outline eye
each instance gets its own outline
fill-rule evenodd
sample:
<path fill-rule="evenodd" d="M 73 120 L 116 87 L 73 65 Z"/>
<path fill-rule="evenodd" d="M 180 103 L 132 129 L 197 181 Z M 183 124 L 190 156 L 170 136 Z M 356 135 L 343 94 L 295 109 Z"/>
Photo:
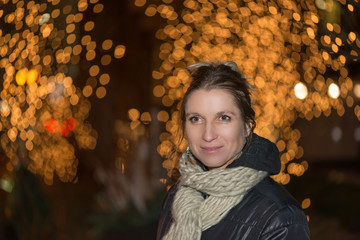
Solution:
<path fill-rule="evenodd" d="M 201 122 L 201 118 L 197 116 L 193 116 L 189 118 L 189 121 L 192 123 L 197 123 Z"/>
<path fill-rule="evenodd" d="M 231 119 L 231 117 L 227 115 L 221 115 L 219 118 L 220 121 L 230 121 Z"/>

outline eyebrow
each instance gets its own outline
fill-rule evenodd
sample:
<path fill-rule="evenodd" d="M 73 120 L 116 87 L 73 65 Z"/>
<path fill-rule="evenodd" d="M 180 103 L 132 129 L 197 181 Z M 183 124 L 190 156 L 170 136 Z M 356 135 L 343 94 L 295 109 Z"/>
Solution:
<path fill-rule="evenodd" d="M 185 117 L 186 116 L 187 117 L 191 115 L 202 115 L 196 112 L 193 113 L 186 113 Z"/>
<path fill-rule="evenodd" d="M 221 111 L 215 114 L 217 115 L 221 115 L 230 114 L 234 116 L 236 116 L 236 114 L 234 112 L 230 111 Z M 191 115 L 201 115 L 199 116 L 203 115 L 196 112 L 192 112 L 190 113 L 186 113 L 185 117 L 186 116 L 187 117 Z"/>
<path fill-rule="evenodd" d="M 234 116 L 236 116 L 236 114 L 234 112 L 230 111 L 220 111 L 222 112 L 218 112 L 217 115 L 221 115 L 230 114 Z"/>

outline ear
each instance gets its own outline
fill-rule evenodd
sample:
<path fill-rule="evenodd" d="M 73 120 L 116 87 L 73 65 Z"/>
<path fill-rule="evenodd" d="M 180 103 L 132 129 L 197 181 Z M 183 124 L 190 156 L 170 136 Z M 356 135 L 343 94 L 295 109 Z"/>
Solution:
<path fill-rule="evenodd" d="M 249 136 L 252 130 L 252 123 L 245 123 L 245 125 L 247 136 Z"/>

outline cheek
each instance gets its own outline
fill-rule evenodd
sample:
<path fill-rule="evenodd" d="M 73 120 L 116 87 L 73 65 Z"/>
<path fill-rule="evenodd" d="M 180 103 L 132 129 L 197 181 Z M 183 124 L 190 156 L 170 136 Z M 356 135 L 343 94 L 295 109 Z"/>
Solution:
<path fill-rule="evenodd" d="M 239 127 L 235 127 L 237 128 L 230 128 L 225 130 L 227 131 L 223 131 L 223 134 L 224 138 L 229 139 L 227 140 L 237 144 L 240 144 L 245 141 L 245 137 L 247 136 L 247 132 L 245 128 Z"/>
<path fill-rule="evenodd" d="M 185 130 L 185 136 L 187 141 L 189 145 L 193 144 L 197 144 L 195 143 L 198 142 L 198 139 L 201 138 L 201 132 L 199 128 L 195 126 L 187 126 L 189 127 L 185 127 L 184 132 Z"/>
<path fill-rule="evenodd" d="M 241 136 L 240 131 L 234 131 L 234 129 L 231 131 L 224 131 L 223 134 L 223 138 L 224 138 L 231 142 L 239 142 L 240 136 Z"/>
<path fill-rule="evenodd" d="M 194 133 L 192 132 L 195 132 L 191 130 L 191 126 L 190 128 L 185 126 L 184 129 L 184 131 L 186 139 L 190 145 L 190 141 L 191 142 L 193 141 L 193 137 Z"/>

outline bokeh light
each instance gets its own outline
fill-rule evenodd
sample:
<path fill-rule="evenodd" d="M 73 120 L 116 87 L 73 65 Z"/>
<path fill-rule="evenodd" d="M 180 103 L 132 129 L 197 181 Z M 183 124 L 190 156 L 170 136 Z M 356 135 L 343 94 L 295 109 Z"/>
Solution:
<path fill-rule="evenodd" d="M 306 98 L 308 94 L 307 87 L 302 83 L 297 83 L 295 86 L 294 90 L 295 92 L 296 97 L 300 99 L 304 99 Z"/>
<path fill-rule="evenodd" d="M 340 127 L 334 127 L 331 131 L 331 136 L 333 141 L 335 142 L 339 142 L 341 140 L 343 133 L 343 132 Z"/>
<path fill-rule="evenodd" d="M 112 60 L 114 51 L 116 59 L 125 55 L 125 45 L 120 45 L 114 49 L 111 39 L 105 40 L 102 45 L 103 52 L 97 52 L 98 47 L 91 34 L 96 26 L 94 21 L 83 21 L 83 11 L 91 11 L 95 14 L 102 13 L 104 5 L 95 1 L 61 2 L 62 9 L 59 9 L 60 0 L 37 3 L 36 1 L 18 1 L 5 1 L 1 2 L 0 19 L 0 71 L 3 81 L 0 97 L 1 116 L 0 125 L 2 130 L 0 139 L 2 148 L 8 159 L 6 170 L 11 171 L 22 166 L 26 167 L 34 173 L 43 176 L 45 183 L 51 185 L 55 175 L 63 182 L 76 181 L 78 160 L 75 155 L 76 148 L 83 149 L 95 149 L 97 142 L 97 132 L 86 122 L 91 106 L 88 98 L 95 95 L 98 100 L 104 98 L 107 92 L 105 86 L 110 82 L 110 75 L 101 67 L 109 64 Z M 90 61 L 87 84 L 82 87 L 76 85 L 74 74 L 77 70 L 79 61 Z M 98 54 L 101 61 L 101 66 L 95 63 Z M 81 36 L 80 30 L 81 25 L 85 31 L 85 35 Z"/>
<path fill-rule="evenodd" d="M 358 142 L 360 142 L 360 127 L 357 127 L 354 132 L 354 139 Z"/>
<path fill-rule="evenodd" d="M 360 84 L 358 83 L 356 84 L 355 85 L 353 91 L 354 89 L 354 95 L 358 98 L 360 98 Z"/>
<path fill-rule="evenodd" d="M 335 83 L 331 83 L 328 89 L 328 92 L 329 96 L 335 99 L 339 97 L 340 93 L 340 89 L 339 88 Z"/>
<path fill-rule="evenodd" d="M 282 172 L 273 179 L 283 184 L 288 184 L 292 175 L 301 176 L 307 169 L 307 162 L 302 160 L 303 150 L 298 142 L 301 136 L 300 131 L 292 127 L 297 118 L 304 118 L 309 121 L 322 115 L 328 117 L 334 109 L 340 117 L 345 113 L 344 104 L 353 108 L 354 100 L 351 94 L 353 87 L 353 80 L 348 76 L 347 63 L 357 60 L 359 47 L 355 43 L 359 40 L 354 32 L 344 34 L 339 24 L 332 22 L 323 23 L 323 11 L 328 11 L 329 6 L 327 1 L 306 1 L 306 5 L 299 5 L 297 1 L 280 1 L 276 3 L 263 1 L 251 1 L 241 2 L 233 0 L 220 1 L 202 0 L 185 0 L 182 11 L 177 11 L 171 2 L 156 3 L 156 1 L 136 2 L 135 6 L 145 6 L 145 15 L 151 17 L 157 14 L 168 23 L 157 30 L 155 36 L 163 42 L 160 47 L 159 58 L 161 62 L 160 67 L 152 72 L 155 84 L 153 90 L 154 97 L 159 99 L 164 108 L 157 115 L 158 120 L 164 122 L 165 130 L 161 135 L 158 153 L 166 159 L 162 166 L 167 169 L 170 177 L 173 168 L 177 168 L 177 159 L 187 146 L 186 140 L 179 137 L 179 104 L 189 84 L 188 73 L 183 69 L 189 65 L 204 61 L 235 61 L 243 73 L 254 87 L 253 97 L 257 104 L 255 108 L 257 125 L 255 132 L 275 142 L 281 152 Z M 350 44 L 353 50 L 348 54 L 343 50 L 346 44 Z M 319 35 L 319 24 L 324 24 L 326 31 Z M 360 107 L 355 107 L 355 113 L 360 120 Z M 168 112 L 169 119 L 163 112 Z M 326 78 L 329 74 L 333 78 Z M 179 154 L 172 154 L 175 150 Z"/>
<path fill-rule="evenodd" d="M 309 208 L 311 204 L 311 202 L 310 198 L 307 198 L 303 200 L 301 204 L 301 205 L 303 209 Z"/>

